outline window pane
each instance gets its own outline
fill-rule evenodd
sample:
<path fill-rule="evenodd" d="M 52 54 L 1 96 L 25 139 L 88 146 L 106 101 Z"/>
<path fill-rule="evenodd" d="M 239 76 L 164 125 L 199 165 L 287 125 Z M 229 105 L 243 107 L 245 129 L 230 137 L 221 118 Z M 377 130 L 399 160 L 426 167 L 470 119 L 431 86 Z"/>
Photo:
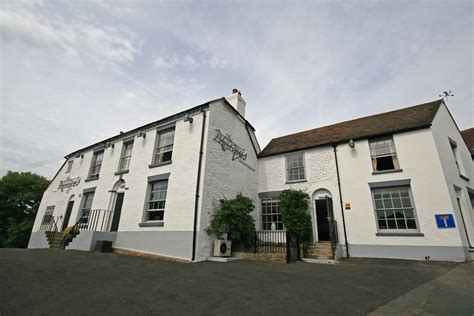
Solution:
<path fill-rule="evenodd" d="M 410 229 L 416 229 L 416 223 L 414 219 L 408 219 L 406 220 L 407 226 L 407 228 Z"/>
<path fill-rule="evenodd" d="M 388 225 L 387 227 L 387 224 L 385 220 L 380 220 L 378 221 L 379 229 L 387 229 Z"/>
<path fill-rule="evenodd" d="M 387 220 L 388 228 L 391 229 L 395 229 L 397 228 L 396 223 L 396 221 L 394 220 Z"/>

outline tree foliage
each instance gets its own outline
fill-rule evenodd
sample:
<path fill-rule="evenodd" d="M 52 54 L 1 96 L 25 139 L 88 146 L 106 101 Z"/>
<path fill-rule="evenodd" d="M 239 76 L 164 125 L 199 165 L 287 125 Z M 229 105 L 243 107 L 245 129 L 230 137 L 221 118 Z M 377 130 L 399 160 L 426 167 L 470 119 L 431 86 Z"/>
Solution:
<path fill-rule="evenodd" d="M 303 240 L 307 240 L 310 238 L 312 229 L 311 226 L 311 217 L 309 212 L 308 201 L 309 197 L 308 194 L 300 190 L 289 189 L 282 192 L 279 197 L 280 202 L 279 207 L 283 223 L 289 233 L 293 235 L 297 236 Z"/>
<path fill-rule="evenodd" d="M 245 242 L 253 238 L 255 230 L 255 224 L 254 219 L 251 213 L 252 213 L 255 207 L 251 199 L 239 193 L 235 198 L 231 199 L 224 198 L 219 200 L 219 203 L 214 208 L 210 225 L 205 231 L 210 235 L 215 235 L 219 238 L 223 233 L 234 232 L 239 232 L 241 236 L 242 241 Z"/>
<path fill-rule="evenodd" d="M 50 182 L 45 178 L 39 175 L 28 172 L 23 173 L 8 171 L 9 172 L 0 179 L 0 247 L 14 247 L 23 248 L 27 247 L 31 231 L 38 208 L 43 194 Z"/>

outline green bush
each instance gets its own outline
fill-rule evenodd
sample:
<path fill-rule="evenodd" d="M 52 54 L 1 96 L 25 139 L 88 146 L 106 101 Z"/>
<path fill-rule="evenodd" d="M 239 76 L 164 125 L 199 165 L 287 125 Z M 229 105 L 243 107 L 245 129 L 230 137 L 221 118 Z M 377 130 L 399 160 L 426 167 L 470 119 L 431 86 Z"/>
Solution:
<path fill-rule="evenodd" d="M 235 232 L 239 232 L 241 237 L 242 242 L 246 243 L 254 238 L 255 226 L 254 218 L 251 213 L 252 213 L 255 207 L 251 199 L 239 193 L 235 198 L 231 199 L 224 198 L 219 200 L 219 203 L 214 208 L 210 225 L 205 231 L 210 235 L 214 235 L 219 238 L 223 233 Z"/>
<path fill-rule="evenodd" d="M 298 237 L 302 240 L 309 240 L 312 231 L 311 222 L 311 217 L 309 210 L 308 200 L 309 198 L 308 194 L 300 190 L 289 189 L 284 191 L 279 195 L 280 204 L 279 209 L 282 216 L 282 221 L 287 231 L 291 234 Z"/>

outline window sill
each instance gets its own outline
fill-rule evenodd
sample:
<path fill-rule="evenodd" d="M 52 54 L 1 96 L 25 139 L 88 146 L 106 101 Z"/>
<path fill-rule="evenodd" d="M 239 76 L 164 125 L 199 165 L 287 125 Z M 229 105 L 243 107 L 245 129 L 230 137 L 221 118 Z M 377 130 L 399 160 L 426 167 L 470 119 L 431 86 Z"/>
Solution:
<path fill-rule="evenodd" d="M 84 180 L 84 182 L 88 182 L 96 180 L 100 179 L 98 178 L 100 177 L 95 177 L 93 178 L 88 178 Z"/>
<path fill-rule="evenodd" d="M 471 181 L 470 180 L 467 176 L 462 175 L 464 174 L 459 174 L 460 178 L 461 178 L 467 181 Z"/>
<path fill-rule="evenodd" d="M 115 175 L 120 175 L 124 174 L 129 173 L 129 170 L 122 170 L 124 171 L 119 171 L 115 172 Z"/>
<path fill-rule="evenodd" d="M 286 181 L 286 184 L 290 184 L 299 183 L 307 182 L 307 180 L 305 179 L 303 180 L 298 180 L 290 181 Z"/>
<path fill-rule="evenodd" d="M 162 227 L 164 226 L 164 222 L 162 221 L 146 221 L 148 222 L 143 222 L 139 223 L 139 226 L 142 227 Z"/>
<path fill-rule="evenodd" d="M 376 233 L 376 236 L 393 236 L 410 237 L 424 237 L 424 234 L 422 233 L 402 233 L 404 232 L 396 233 L 397 232 L 391 233 L 387 232 L 385 233 Z"/>
<path fill-rule="evenodd" d="M 149 168 L 152 168 L 165 165 L 168 165 L 172 163 L 172 160 L 169 161 L 157 163 L 153 163 L 149 165 Z"/>
<path fill-rule="evenodd" d="M 372 175 L 382 174 L 393 173 L 401 172 L 404 170 L 402 169 L 392 169 L 390 170 L 376 171 L 372 172 Z"/>

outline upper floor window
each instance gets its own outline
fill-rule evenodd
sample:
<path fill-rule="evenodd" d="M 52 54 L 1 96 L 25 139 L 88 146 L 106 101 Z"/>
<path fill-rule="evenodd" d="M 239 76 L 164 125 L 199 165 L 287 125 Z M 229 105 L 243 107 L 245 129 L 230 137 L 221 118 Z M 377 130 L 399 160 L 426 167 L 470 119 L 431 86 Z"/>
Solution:
<path fill-rule="evenodd" d="M 464 177 L 464 170 L 461 162 L 459 159 L 458 154 L 458 150 L 457 143 L 453 140 L 449 138 L 449 140 L 455 163 L 459 174 L 460 175 Z"/>
<path fill-rule="evenodd" d="M 68 160 L 66 172 L 67 173 L 71 172 L 73 165 L 74 161 L 72 160 L 70 160 L 69 162 Z"/>
<path fill-rule="evenodd" d="M 130 141 L 123 144 L 121 156 L 119 166 L 119 172 L 124 172 L 129 170 L 130 162 L 132 153 L 133 145 L 133 141 Z"/>
<path fill-rule="evenodd" d="M 158 164 L 167 163 L 171 162 L 172 157 L 175 129 L 174 128 L 165 130 L 157 132 L 157 136 L 156 147 L 153 162 L 153 164 Z"/>
<path fill-rule="evenodd" d="M 145 220 L 154 221 L 164 221 L 164 214 L 166 201 L 168 182 L 167 180 L 161 180 L 159 181 L 149 182 L 149 194 L 147 202 L 146 211 L 146 215 Z"/>
<path fill-rule="evenodd" d="M 100 151 L 94 152 L 92 159 L 91 165 L 89 178 L 93 179 L 99 177 L 100 172 L 103 159 L 104 151 L 102 150 Z"/>
<path fill-rule="evenodd" d="M 262 198 L 261 203 L 262 230 L 283 230 L 284 228 L 282 219 L 281 214 L 279 210 L 279 200 L 276 198 Z"/>
<path fill-rule="evenodd" d="M 380 139 L 369 141 L 370 150 L 371 156 L 372 161 L 373 171 L 377 171 L 394 170 L 400 169 L 396 152 L 395 146 L 392 137 L 388 138 Z"/>
<path fill-rule="evenodd" d="M 395 187 L 378 188 L 372 189 L 372 193 L 379 232 L 388 232 L 392 231 L 397 232 L 408 232 L 417 230 L 417 226 L 413 203 L 410 192 L 410 186 L 401 186 Z"/>
<path fill-rule="evenodd" d="M 305 175 L 304 154 L 302 153 L 297 153 L 299 154 L 294 154 L 286 156 L 286 178 L 287 182 L 300 181 L 304 180 L 306 179 Z"/>

